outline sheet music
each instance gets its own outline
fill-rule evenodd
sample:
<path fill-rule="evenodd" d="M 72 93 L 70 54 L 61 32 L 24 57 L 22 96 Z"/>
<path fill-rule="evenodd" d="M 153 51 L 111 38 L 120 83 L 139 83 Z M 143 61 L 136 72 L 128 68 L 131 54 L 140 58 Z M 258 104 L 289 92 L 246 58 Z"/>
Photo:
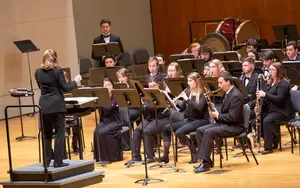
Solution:
<path fill-rule="evenodd" d="M 78 105 L 81 105 L 89 102 L 94 101 L 98 99 L 98 97 L 66 97 L 68 98 L 64 98 L 65 102 L 75 102 L 73 101 L 77 102 Z"/>

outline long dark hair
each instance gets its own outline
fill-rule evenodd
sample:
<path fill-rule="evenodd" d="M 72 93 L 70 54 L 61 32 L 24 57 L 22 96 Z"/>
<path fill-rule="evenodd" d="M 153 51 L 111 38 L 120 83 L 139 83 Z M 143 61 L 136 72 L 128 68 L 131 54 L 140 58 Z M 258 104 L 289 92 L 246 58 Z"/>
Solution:
<path fill-rule="evenodd" d="M 288 80 L 285 69 L 284 68 L 283 64 L 279 62 L 274 62 L 276 63 L 273 63 L 269 66 L 274 66 L 272 67 L 276 68 L 277 72 L 276 77 L 276 83 L 277 83 L 284 79 L 288 81 Z M 270 80 L 270 84 L 274 84 L 273 83 L 275 84 L 273 79 L 271 77 Z"/>
<path fill-rule="evenodd" d="M 104 82 L 107 81 L 111 83 L 114 88 L 114 83 L 113 82 L 110 78 L 106 77 L 103 79 L 103 83 L 102 83 L 104 86 Z"/>

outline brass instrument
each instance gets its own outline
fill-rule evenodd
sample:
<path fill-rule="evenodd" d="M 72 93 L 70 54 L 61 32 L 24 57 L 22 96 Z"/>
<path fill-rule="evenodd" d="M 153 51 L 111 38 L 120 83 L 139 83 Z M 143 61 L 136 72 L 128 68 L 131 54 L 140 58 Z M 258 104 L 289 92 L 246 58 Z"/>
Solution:
<path fill-rule="evenodd" d="M 253 138 L 254 145 L 257 144 L 258 144 L 258 153 L 260 153 L 261 141 L 260 137 L 261 133 L 261 114 L 262 102 L 261 98 L 256 98 L 255 111 L 256 119 L 256 128 L 255 130 L 251 130 L 253 131 L 246 136 L 249 138 Z M 267 80 L 264 74 L 259 74 L 257 81 L 257 86 L 256 90 L 258 91 L 262 89 L 262 81 L 266 81 Z"/>

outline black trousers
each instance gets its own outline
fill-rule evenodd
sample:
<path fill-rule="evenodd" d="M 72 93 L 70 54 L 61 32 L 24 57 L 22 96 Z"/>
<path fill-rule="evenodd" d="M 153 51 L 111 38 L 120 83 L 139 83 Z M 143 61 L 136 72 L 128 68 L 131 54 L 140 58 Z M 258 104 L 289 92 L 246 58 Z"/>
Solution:
<path fill-rule="evenodd" d="M 277 131 L 276 133 L 277 127 L 275 127 L 280 125 L 275 125 L 274 121 L 282 121 L 287 120 L 287 117 L 280 113 L 276 112 L 271 112 L 263 114 L 262 119 L 262 130 L 261 130 L 263 134 L 262 133 L 264 140 L 264 148 L 268 150 L 272 150 L 272 145 L 275 141 L 276 143 L 276 139 Z"/>
<path fill-rule="evenodd" d="M 51 161 L 52 157 L 52 144 L 53 128 L 55 128 L 55 135 L 54 156 L 54 163 L 56 164 L 60 164 L 63 162 L 65 147 L 65 138 L 64 140 L 65 132 L 65 113 L 52 113 L 50 114 L 42 114 L 43 123 L 44 127 L 45 143 L 46 157 L 48 162 Z"/>
<path fill-rule="evenodd" d="M 213 142 L 215 138 L 220 137 L 233 136 L 241 134 L 244 130 L 244 128 L 243 127 L 235 126 L 230 126 L 226 124 L 213 123 L 215 124 L 211 124 L 198 128 L 196 131 L 196 135 L 198 150 L 198 156 L 202 159 L 206 161 L 211 161 L 210 159 L 210 155 L 213 149 Z"/>
<path fill-rule="evenodd" d="M 165 118 L 161 119 L 158 119 L 157 122 L 157 126 L 156 124 L 156 120 L 149 122 L 146 120 L 144 120 L 144 126 L 145 148 L 147 156 L 147 157 L 151 159 L 154 158 L 153 146 L 154 144 L 153 136 L 163 131 L 164 126 L 169 123 L 169 118 Z M 141 122 L 135 130 L 134 129 L 133 138 L 134 145 L 133 156 L 135 158 L 140 158 L 140 153 L 142 134 L 142 124 Z"/>

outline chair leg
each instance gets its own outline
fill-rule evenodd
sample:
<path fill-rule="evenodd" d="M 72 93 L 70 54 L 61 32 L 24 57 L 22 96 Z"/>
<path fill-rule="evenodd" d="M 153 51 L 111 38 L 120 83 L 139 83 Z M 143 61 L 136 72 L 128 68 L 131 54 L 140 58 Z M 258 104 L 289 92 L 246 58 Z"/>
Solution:
<path fill-rule="evenodd" d="M 85 148 L 85 140 L 84 135 L 83 126 L 82 124 L 80 130 L 81 130 L 81 134 L 83 146 L 84 150 Z"/>
<path fill-rule="evenodd" d="M 252 146 L 250 141 L 249 138 L 246 138 L 247 145 L 248 145 L 254 159 L 257 165 L 259 165 L 259 164 L 255 155 L 252 149 Z"/>
<path fill-rule="evenodd" d="M 41 137 L 40 139 L 41 132 L 39 130 L 38 135 L 38 146 L 39 150 L 38 148 L 39 154 L 39 163 L 41 163 L 41 142 L 40 144 L 41 140 L 40 141 Z"/>
<path fill-rule="evenodd" d="M 222 153 L 220 140 L 218 140 L 217 143 L 217 147 L 219 151 L 220 159 L 220 167 L 222 170 L 222 157 L 223 159 Z"/>
<path fill-rule="evenodd" d="M 300 140 L 300 129 L 298 128 L 297 127 L 298 132 L 298 136 Z M 299 157 L 300 155 L 300 143 L 298 144 L 299 150 Z"/>
<path fill-rule="evenodd" d="M 215 154 L 214 149 L 214 141 L 213 144 L 212 149 L 213 147 L 212 151 L 211 156 L 212 154 L 212 164 L 214 167 L 214 161 L 215 163 L 214 158 Z"/>
<path fill-rule="evenodd" d="M 282 147 L 281 138 L 281 128 L 279 124 L 279 136 L 278 134 L 279 138 L 279 141 L 280 151 L 282 151 Z"/>
<path fill-rule="evenodd" d="M 66 137 L 68 150 L 68 154 L 70 161 L 71 159 L 70 146 L 70 144 L 69 137 Z"/>
<path fill-rule="evenodd" d="M 293 155 L 294 151 L 294 142 L 293 137 L 294 127 L 288 127 L 287 125 L 287 128 L 290 134 L 291 140 L 291 152 Z"/>
<path fill-rule="evenodd" d="M 245 150 L 245 146 L 242 140 L 241 141 L 241 137 L 239 141 L 238 139 L 239 144 L 240 144 L 245 157 L 246 157 L 247 161 L 248 163 L 249 161 L 249 159 Z"/>
<path fill-rule="evenodd" d="M 178 162 L 178 146 L 177 137 L 175 133 L 175 152 L 176 158 L 175 156 L 176 162 Z"/>
<path fill-rule="evenodd" d="M 225 147 L 226 157 L 226 161 L 228 161 L 228 151 L 227 138 L 225 138 Z"/>

